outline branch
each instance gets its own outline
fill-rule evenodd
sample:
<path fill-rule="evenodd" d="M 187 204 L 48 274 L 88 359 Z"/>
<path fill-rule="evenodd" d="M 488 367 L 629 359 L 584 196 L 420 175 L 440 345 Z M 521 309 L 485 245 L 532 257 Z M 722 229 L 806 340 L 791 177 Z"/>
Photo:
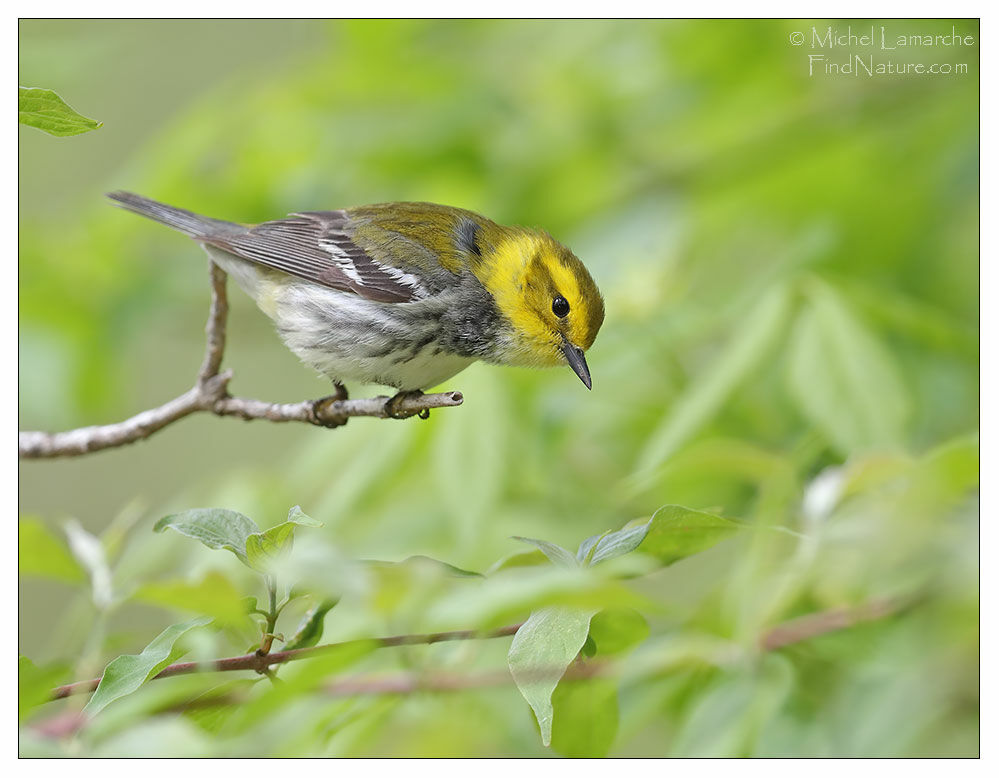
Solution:
<path fill-rule="evenodd" d="M 443 672 L 427 673 L 365 674 L 335 680 L 324 686 L 324 692 L 331 697 L 347 697 L 373 695 L 402 695 L 425 691 L 434 692 L 454 692 L 509 684 L 513 679 L 507 670 L 462 675 Z M 775 626 L 761 635 L 758 644 L 762 651 L 772 651 L 861 623 L 889 617 L 914 604 L 918 598 L 908 599 L 880 599 L 852 608 L 838 608 L 807 615 Z M 254 670 L 265 674 L 273 665 L 311 657 L 348 644 L 337 643 L 264 655 L 253 654 L 201 663 L 188 662 L 170 665 L 150 680 L 177 675 L 205 671 Z M 489 632 L 461 631 L 388 637 L 374 640 L 379 647 L 432 643 L 465 639 L 502 637 L 515 634 L 521 625 L 514 624 Z M 63 737 L 74 733 L 86 724 L 86 717 L 79 711 L 67 711 L 35 724 L 36 731 L 48 737 Z M 613 674 L 617 664 L 609 660 L 577 660 L 565 670 L 560 680 L 575 681 Z M 241 703 L 246 699 L 232 692 L 195 699 L 169 708 L 178 712 L 199 707 Z M 56 687 L 50 701 L 95 690 L 100 678 Z M 546 669 L 539 668 L 539 677 L 547 677 Z"/>
<path fill-rule="evenodd" d="M 311 657 L 332 651 L 354 643 L 373 643 L 378 647 L 389 647 L 473 639 L 489 639 L 514 635 L 522 624 L 518 623 L 486 632 L 470 630 L 394 636 L 365 640 L 343 642 L 263 654 L 259 652 L 207 662 L 185 662 L 169 665 L 150 680 L 198 672 L 216 672 L 248 670 L 264 673 L 272 666 Z M 99 684 L 101 677 L 57 687 L 53 690 L 51 699 L 56 700 L 76 694 L 94 691 Z"/>
<path fill-rule="evenodd" d="M 758 642 L 761 651 L 772 651 L 861 623 L 885 618 L 912 604 L 916 600 L 878 599 L 853 608 L 837 608 L 811 614 L 779 624 L 763 633 Z M 262 673 L 274 665 L 307 658 L 343 647 L 352 641 L 263 654 L 256 653 L 204 662 L 183 662 L 170 665 L 150 680 L 198 672 L 215 672 L 250 670 Z M 455 690 L 483 685 L 473 678 L 464 686 L 459 676 L 436 675 L 423 677 L 393 676 L 394 680 L 361 677 L 334 682 L 328 688 L 333 694 L 350 695 L 349 689 L 360 689 L 354 694 L 388 693 L 399 688 L 415 689 Z M 487 639 L 514 635 L 522 624 L 514 624 L 483 633 L 472 630 L 394 636 L 373 639 L 377 648 L 472 639 Z M 52 693 L 52 700 L 96 690 L 101 678 L 58 686 Z M 575 662 L 566 672 L 566 678 L 581 678 L 604 672 L 606 662 Z M 509 679 L 509 674 L 504 671 L 503 676 Z"/>
<path fill-rule="evenodd" d="M 387 396 L 351 400 L 328 397 L 313 401 L 279 404 L 228 395 L 227 386 L 232 377 L 231 371 L 220 372 L 225 344 L 228 308 L 225 272 L 209 262 L 212 297 L 206 331 L 206 350 L 195 384 L 189 391 L 156 408 L 144 411 L 124 421 L 106 425 L 85 427 L 59 433 L 19 431 L 19 458 L 46 458 L 81 455 L 142 440 L 171 423 L 197 412 L 209 412 L 219 416 L 235 416 L 245 420 L 264 419 L 275 422 L 297 421 L 330 428 L 344 425 L 350 417 L 400 418 L 419 414 L 432 409 L 462 405 L 463 397 L 460 392 L 400 396 L 394 404 L 395 417 L 390 413 Z"/>
<path fill-rule="evenodd" d="M 878 620 L 894 614 L 915 602 L 915 600 L 887 599 L 877 599 L 855 607 L 836 608 L 807 615 L 779 624 L 763 634 L 759 641 L 760 648 L 765 651 L 774 651 L 789 645 L 806 641 L 830 632 L 841 630 L 861 623 Z"/>

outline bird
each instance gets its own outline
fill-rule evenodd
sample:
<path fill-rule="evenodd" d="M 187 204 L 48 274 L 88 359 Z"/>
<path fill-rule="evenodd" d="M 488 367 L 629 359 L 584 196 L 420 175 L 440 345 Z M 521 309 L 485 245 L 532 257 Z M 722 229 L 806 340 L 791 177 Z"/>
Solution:
<path fill-rule="evenodd" d="M 391 202 L 325 211 L 304 211 L 253 226 L 212 218 L 125 191 L 107 193 L 115 205 L 177 230 L 200 244 L 214 263 L 232 277 L 274 323 L 282 341 L 300 360 L 333 382 L 338 400 L 347 398 L 346 382 L 386 385 L 398 390 L 387 407 L 390 415 L 402 418 L 396 410 L 399 401 L 442 383 L 478 360 L 499 365 L 536 367 L 569 366 L 589 390 L 593 385 L 584 352 L 591 347 L 604 319 L 604 301 L 594 279 L 577 256 L 542 229 L 502 226 L 470 210 L 424 202 Z"/>

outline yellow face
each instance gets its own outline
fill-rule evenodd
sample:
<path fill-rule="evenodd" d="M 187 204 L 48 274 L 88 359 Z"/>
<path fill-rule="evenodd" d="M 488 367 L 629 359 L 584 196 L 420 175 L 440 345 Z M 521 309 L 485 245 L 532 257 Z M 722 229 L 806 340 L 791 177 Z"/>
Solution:
<path fill-rule="evenodd" d="M 586 268 L 574 254 L 545 233 L 518 230 L 497 245 L 493 256 L 484 258 L 487 271 L 483 281 L 494 297 L 500 311 L 512 326 L 510 349 L 504 361 L 527 366 L 550 366 L 569 364 L 586 385 L 590 386 L 588 370 L 581 353 L 591 346 L 603 321 L 604 309 L 602 297 Z"/>

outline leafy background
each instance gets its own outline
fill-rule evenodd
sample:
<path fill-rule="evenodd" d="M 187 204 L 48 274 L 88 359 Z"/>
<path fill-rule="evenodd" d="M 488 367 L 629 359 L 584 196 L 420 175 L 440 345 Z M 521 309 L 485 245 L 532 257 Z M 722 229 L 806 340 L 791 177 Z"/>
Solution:
<path fill-rule="evenodd" d="M 676 564 L 571 584 L 579 608 L 637 608 L 650 633 L 634 650 L 648 672 L 557 689 L 554 751 L 571 755 L 966 756 L 978 753 L 978 47 L 896 53 L 896 59 L 969 61 L 967 76 L 808 77 L 805 49 L 787 45 L 789 33 L 829 21 L 526 22 L 522 21 L 344 22 L 20 21 L 19 83 L 50 88 L 103 128 L 67 139 L 19 127 L 19 425 L 51 430 L 119 419 L 185 391 L 200 361 L 207 292 L 205 261 L 185 238 L 108 206 L 101 193 L 120 187 L 219 217 L 252 223 L 299 210 L 414 198 L 471 208 L 502 222 L 544 226 L 586 261 L 607 298 L 607 322 L 588 357 L 595 383 L 588 394 L 568 370 L 539 372 L 475 365 L 446 385 L 465 392 L 465 407 L 402 423 L 358 419 L 338 430 L 191 417 L 132 447 L 72 460 L 20 464 L 19 652 L 32 660 L 26 689 L 94 676 L 119 653 L 137 653 L 168 625 L 208 613 L 230 628 L 189 633 L 194 656 L 240 654 L 253 639 L 235 602 L 259 585 L 235 558 L 150 529 L 165 514 L 206 505 L 238 510 L 268 528 L 297 504 L 325 525 L 299 545 L 298 575 L 345 598 L 326 618 L 324 642 L 432 629 L 489 628 L 566 599 L 565 582 L 507 572 L 470 591 L 430 563 L 357 567 L 356 559 L 398 562 L 419 554 L 477 572 L 525 548 L 510 536 L 538 538 L 567 547 L 676 503 L 743 521 L 746 531 Z M 21 753 L 111 755 L 545 755 L 530 710 L 512 684 L 455 693 L 327 699 L 311 690 L 321 677 L 356 670 L 504 669 L 509 639 L 384 650 L 347 669 L 301 663 L 295 695 L 261 694 L 237 719 L 161 711 L 228 679 L 202 676 L 159 681 L 110 706 L 77 736 L 52 740 L 31 725 L 78 701 L 30 710 Z M 324 395 L 330 388 L 283 349 L 265 318 L 234 290 L 227 361 L 236 393 L 287 402 Z M 772 652 L 756 649 L 764 630 L 799 615 L 884 600 L 905 603 L 897 614 Z M 979 34 L 977 21 L 884 22 L 896 34 Z M 562 710 L 594 710 L 594 718 L 557 717 Z"/>

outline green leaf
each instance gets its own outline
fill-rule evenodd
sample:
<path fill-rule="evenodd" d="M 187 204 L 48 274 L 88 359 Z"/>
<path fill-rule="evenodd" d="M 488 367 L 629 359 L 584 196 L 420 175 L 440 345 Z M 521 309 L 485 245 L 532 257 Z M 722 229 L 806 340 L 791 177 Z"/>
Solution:
<path fill-rule="evenodd" d="M 533 567 L 549 563 L 547 558 L 539 549 L 527 552 L 518 552 L 502 558 L 493 564 L 485 573 L 487 577 L 506 569 L 521 567 Z"/>
<path fill-rule="evenodd" d="M 974 434 L 949 441 L 930 451 L 917 463 L 916 476 L 920 485 L 920 491 L 926 495 L 924 499 L 941 500 L 946 501 L 962 497 L 979 485 L 980 475 L 980 465 L 979 436 Z"/>
<path fill-rule="evenodd" d="M 638 460 L 632 481 L 633 487 L 644 488 L 652 480 L 661 465 L 719 411 L 730 394 L 759 363 L 785 331 L 785 325 L 791 309 L 791 296 L 786 286 L 781 285 L 770 290 L 739 323 L 732 337 L 712 365 L 697 375 L 656 430 L 650 436 Z"/>
<path fill-rule="evenodd" d="M 593 565 L 599 562 L 626 554 L 638 548 L 646 536 L 651 522 L 641 525 L 605 534 L 596 542 L 592 549 L 592 553 L 588 552 L 589 564 Z"/>
<path fill-rule="evenodd" d="M 603 678 L 595 678 L 590 680 L 561 683 L 555 690 L 552 696 L 554 715 L 551 739 L 551 747 L 563 756 L 575 758 L 592 757 L 598 758 L 607 756 L 617 735 L 619 716 L 617 688 L 613 681 Z"/>
<path fill-rule="evenodd" d="M 199 617 L 183 623 L 172 625 L 164 630 L 137 655 L 123 655 L 114 659 L 106 666 L 99 685 L 84 709 L 84 714 L 95 715 L 113 701 L 137 690 L 150 678 L 156 675 L 169 663 L 175 642 L 184 634 L 194 628 L 206 625 L 213 620 L 209 617 Z"/>
<path fill-rule="evenodd" d="M 40 129 L 52 135 L 60 137 L 76 135 L 100 128 L 103 123 L 82 116 L 67 105 L 54 91 L 41 88 L 28 88 L 19 86 L 18 103 L 18 119 L 19 123 Z"/>
<path fill-rule="evenodd" d="M 566 669 L 579 653 L 586 640 L 590 622 L 594 612 L 561 607 L 549 607 L 533 612 L 516 633 L 508 653 L 508 665 L 519 690 L 534 712 L 539 725 L 543 744 L 547 746 L 551 743 L 553 715 L 552 695 Z"/>
<path fill-rule="evenodd" d="M 30 575 L 76 583 L 85 581 L 85 573 L 69 552 L 63 542 L 52 533 L 42 521 L 36 518 L 21 518 L 18 523 L 18 572 L 23 575 Z"/>
<path fill-rule="evenodd" d="M 589 564 L 591 561 L 592 554 L 597 543 L 611 531 L 607 531 L 598 535 L 594 535 L 587 538 L 581 543 L 577 551 L 576 558 L 580 563 Z"/>
<path fill-rule="evenodd" d="M 578 567 L 579 564 L 575 556 L 568 550 L 558 545 L 547 541 L 529 538 L 514 536 L 513 539 L 533 545 L 539 549 L 554 564 L 567 567 Z"/>
<path fill-rule="evenodd" d="M 646 640 L 651 632 L 648 623 L 639 611 L 628 608 L 604 609 L 593 616 L 589 630 L 589 638 L 595 645 L 596 651 L 602 655 L 609 655 L 623 652 Z"/>
<path fill-rule="evenodd" d="M 248 564 L 257 570 L 266 571 L 279 556 L 290 551 L 294 540 L 294 533 L 296 526 L 323 527 L 322 523 L 306 515 L 297 505 L 290 510 L 287 521 L 261 532 L 254 532 L 247 536 L 245 543 L 245 551 Z"/>
<path fill-rule="evenodd" d="M 464 569 L 443 561 L 424 555 L 413 555 L 403 560 L 397 564 L 405 564 L 413 562 L 420 564 L 425 564 L 429 563 L 438 566 L 451 576 L 462 578 L 482 578 L 482 574 Z"/>
<path fill-rule="evenodd" d="M 242 694 L 248 694 L 259 680 L 255 678 L 242 678 L 224 682 L 207 690 L 190 700 L 184 708 L 183 716 L 210 734 L 217 734 L 225 724 L 239 709 L 239 705 L 233 703 L 231 697 L 237 698 Z"/>
<path fill-rule="evenodd" d="M 18 721 L 22 720 L 32 709 L 50 700 L 52 689 L 69 678 L 70 667 L 64 663 L 58 663 L 40 667 L 31 662 L 27 657 L 18 656 Z"/>
<path fill-rule="evenodd" d="M 648 523 L 647 533 L 638 548 L 641 552 L 654 556 L 664 565 L 669 565 L 679 560 L 707 549 L 742 529 L 742 525 L 726 518 L 676 505 L 667 505 L 657 511 Z"/>
<path fill-rule="evenodd" d="M 295 633 L 284 646 L 284 650 L 298 649 L 313 646 L 317 644 L 322 635 L 325 616 L 338 604 L 339 599 L 326 599 L 310 608 L 304 615 Z"/>
<path fill-rule="evenodd" d="M 228 579 L 219 572 L 210 572 L 198 581 L 175 580 L 145 583 L 132 595 L 133 599 L 166 607 L 210 616 L 222 625 L 235 625 L 245 622 L 248 610 L 256 607 L 256 598 L 244 598 Z M 247 599 L 253 600 L 253 604 L 247 609 Z"/>
<path fill-rule="evenodd" d="M 320 528 L 324 526 L 323 522 L 315 519 L 307 515 L 298 505 L 294 505 L 289 511 L 287 521 L 294 524 L 316 528 Z"/>
<path fill-rule="evenodd" d="M 214 508 L 193 509 L 161 518 L 154 526 L 154 532 L 162 532 L 170 527 L 181 534 L 198 540 L 210 548 L 231 550 L 244 564 L 250 565 L 246 552 L 247 537 L 259 532 L 259 528 L 251 519 L 240 513 L 231 510 Z"/>
<path fill-rule="evenodd" d="M 787 389 L 801 411 L 844 456 L 871 449 L 892 449 L 903 442 L 905 422 L 909 411 L 909 398 L 890 353 L 850 310 L 837 294 L 827 286 L 816 283 L 810 289 L 810 306 L 798 316 L 791 345 Z"/>

